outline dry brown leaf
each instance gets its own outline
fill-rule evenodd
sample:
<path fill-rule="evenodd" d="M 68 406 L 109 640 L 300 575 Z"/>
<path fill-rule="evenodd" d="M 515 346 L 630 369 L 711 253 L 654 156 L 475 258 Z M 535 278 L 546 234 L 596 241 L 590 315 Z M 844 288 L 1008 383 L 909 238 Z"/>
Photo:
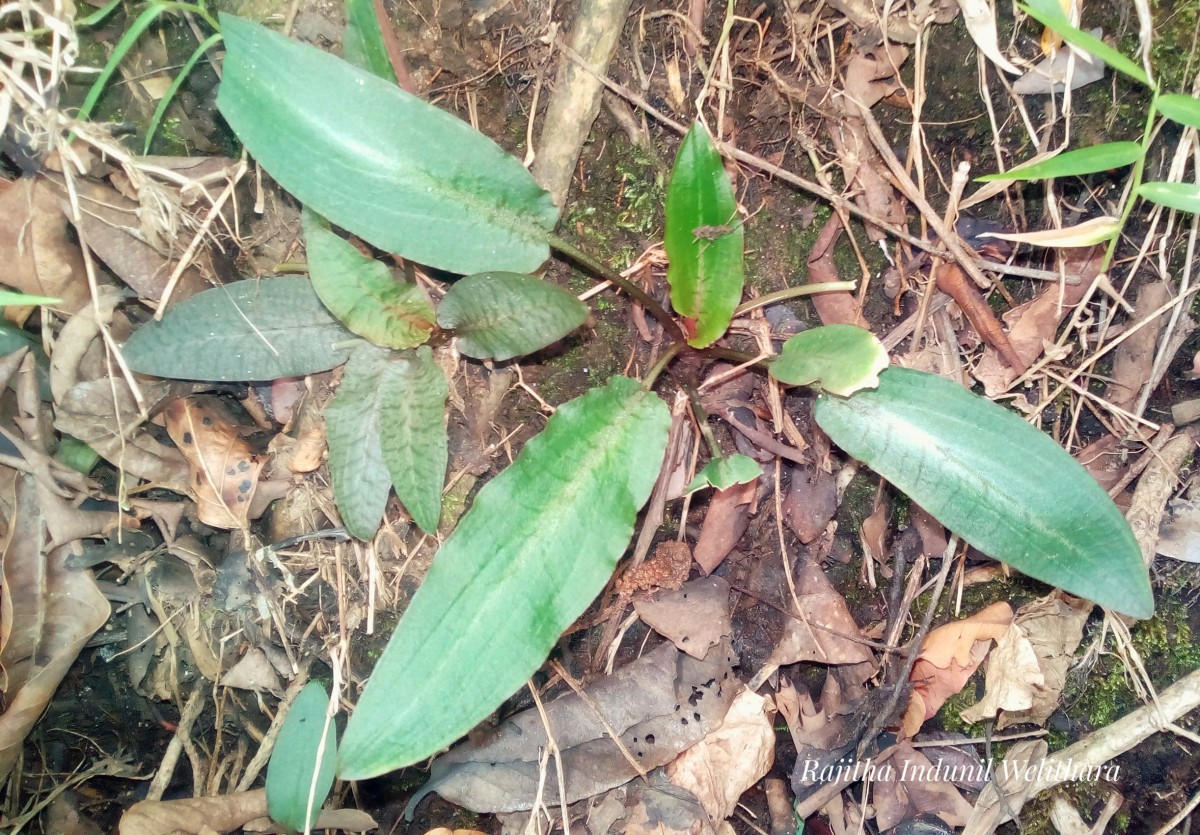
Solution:
<path fill-rule="evenodd" d="M 1156 313 L 1155 321 L 1148 322 L 1122 342 L 1114 351 L 1112 377 L 1105 389 L 1104 399 L 1117 408 L 1131 411 L 1137 402 L 1142 387 L 1151 380 L 1152 368 L 1160 333 L 1167 323 L 1167 316 L 1158 310 L 1171 298 L 1171 291 L 1164 280 L 1142 285 L 1138 293 L 1131 322 L 1127 325 L 1131 329 Z"/>
<path fill-rule="evenodd" d="M 880 831 L 886 831 L 923 813 L 935 814 L 949 825 L 956 827 L 965 825 L 973 808 L 962 796 L 954 785 L 940 776 L 933 765 L 924 755 L 905 742 L 898 744 L 889 756 L 877 760 L 871 798 L 875 811 L 875 819 Z"/>
<path fill-rule="evenodd" d="M 701 658 L 725 636 L 732 633 L 729 597 L 730 587 L 727 581 L 717 576 L 692 580 L 676 590 L 661 590 L 648 597 L 634 599 L 634 607 L 642 621 L 668 639 L 678 648 L 696 658 Z"/>
<path fill-rule="evenodd" d="M 808 283 L 821 283 L 842 280 L 833 259 L 834 250 L 843 228 L 839 217 L 835 214 L 828 219 L 818 236 L 808 259 Z M 823 325 L 850 324 L 869 329 L 870 325 L 862 315 L 860 302 L 848 291 L 816 293 L 811 298 Z"/>
<path fill-rule="evenodd" d="M 0 261 L 5 265 L 3 284 L 23 292 L 62 299 L 61 309 L 74 313 L 84 307 L 90 300 L 83 263 L 77 244 L 72 241 L 67 221 L 60 208 L 57 190 L 44 177 L 19 179 L 14 182 L 0 184 Z"/>
<path fill-rule="evenodd" d="M 1120 481 L 1132 464 L 1128 456 L 1122 453 L 1120 440 L 1111 434 L 1106 433 L 1082 449 L 1075 453 L 1074 457 L 1093 477 L 1107 491 Z"/>
<path fill-rule="evenodd" d="M 785 522 L 803 544 L 809 544 L 822 535 L 837 511 L 837 498 L 836 479 L 833 474 L 816 465 L 793 466 L 785 464 L 783 468 L 791 472 L 790 486 L 783 500 L 783 513 Z"/>
<path fill-rule="evenodd" d="M 226 529 L 244 529 L 247 525 L 263 461 L 253 454 L 215 397 L 179 398 L 169 404 L 165 412 L 168 433 L 187 459 L 190 467 L 189 486 L 197 504 L 200 521 L 213 526 Z"/>
<path fill-rule="evenodd" d="M 269 821 L 265 788 L 219 796 L 166 801 L 142 801 L 133 805 L 123 815 L 119 824 L 119 835 L 197 835 L 208 832 L 231 832 L 243 827 L 247 832 L 278 833 L 286 831 Z M 377 823 L 369 816 L 357 810 L 322 810 L 313 830 L 334 829 L 356 832 L 367 831 L 376 827 Z"/>
<path fill-rule="evenodd" d="M 772 721 L 775 712 L 774 703 L 769 699 L 746 689 L 734 699 L 721 725 L 666 766 L 666 773 L 672 783 L 691 792 L 701 803 L 710 820 L 719 821 L 731 816 L 741 795 L 768 773 L 774 761 L 775 739 Z"/>
<path fill-rule="evenodd" d="M 749 524 L 749 513 L 757 488 L 757 481 L 735 485 L 727 489 L 714 491 L 692 555 L 705 575 L 710 574 L 723 561 L 745 532 Z"/>
<path fill-rule="evenodd" d="M 985 693 L 981 701 L 961 712 L 964 721 L 971 723 L 994 717 L 1000 711 L 1023 711 L 1032 707 L 1035 693 L 1045 682 L 1034 648 L 1018 625 L 1012 624 L 998 639 L 995 647 L 988 656 L 986 675 Z"/>
<path fill-rule="evenodd" d="M 865 554 L 886 569 L 887 558 L 888 535 L 890 531 L 891 506 L 884 491 L 877 491 L 873 511 L 861 524 L 859 532 L 859 538 Z"/>

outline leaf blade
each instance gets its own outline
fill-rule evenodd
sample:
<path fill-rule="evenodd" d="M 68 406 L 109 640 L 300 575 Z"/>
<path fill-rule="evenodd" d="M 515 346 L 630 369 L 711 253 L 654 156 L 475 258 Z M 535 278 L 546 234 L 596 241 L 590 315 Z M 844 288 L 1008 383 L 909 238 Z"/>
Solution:
<path fill-rule="evenodd" d="M 1200 184 L 1151 181 L 1142 183 L 1139 187 L 1137 192 L 1140 197 L 1165 207 L 1194 214 L 1200 213 Z"/>
<path fill-rule="evenodd" d="M 516 690 L 541 663 L 559 636 L 602 588 L 631 537 L 636 513 L 649 496 L 662 459 L 670 417 L 664 403 L 631 379 L 616 376 L 609 384 L 559 408 L 544 432 L 528 443 L 514 464 L 482 489 L 471 508 L 442 547 L 379 662 L 344 734 L 338 772 L 345 779 L 361 779 L 421 760 L 466 732 Z M 546 495 L 547 482 L 558 488 Z"/>
<path fill-rule="evenodd" d="M 336 759 L 336 730 L 332 721 L 326 722 L 326 711 L 329 699 L 324 686 L 317 682 L 310 682 L 301 690 L 289 710 L 279 734 L 267 769 L 266 788 L 268 811 L 271 818 L 295 831 L 306 831 L 314 824 L 333 784 Z M 307 814 L 310 792 L 312 796 L 311 815 Z"/>
<path fill-rule="evenodd" d="M 954 383 L 934 375 L 893 367 L 880 375 L 880 387 L 843 400 L 822 394 L 813 412 L 819 425 L 845 451 L 866 463 L 976 548 L 1038 579 L 1135 617 L 1146 618 L 1154 612 L 1153 596 L 1137 543 L 1123 517 L 1093 478 L 1050 438 L 1013 414 Z"/>
<path fill-rule="evenodd" d="M 370 541 L 377 531 L 385 513 L 391 480 L 384 458 L 381 436 L 382 408 L 380 392 L 388 357 L 385 351 L 364 345 L 353 354 L 345 369 L 338 391 L 327 407 L 325 414 L 330 471 L 335 501 L 347 530 L 362 541 Z"/>
<path fill-rule="evenodd" d="M 398 497 L 417 525 L 427 534 L 435 536 L 441 513 L 441 497 L 448 460 L 448 441 L 443 414 L 448 392 L 448 383 L 440 367 L 434 362 L 430 348 L 425 347 L 390 362 L 381 382 L 379 397 L 383 418 L 380 436 L 383 459 Z"/>
<path fill-rule="evenodd" d="M 1113 142 L 1065 152 L 1051 158 L 1034 163 L 1015 167 L 1004 172 L 999 172 L 979 177 L 979 181 L 996 181 L 1017 180 L 1032 181 L 1057 177 L 1078 176 L 1106 171 L 1132 164 L 1142 157 L 1141 145 L 1133 142 Z"/>
<path fill-rule="evenodd" d="M 823 389 L 837 395 L 848 396 L 861 389 L 877 387 L 879 380 L 878 374 L 889 366 L 889 359 L 885 347 L 870 331 L 854 325 L 836 324 L 810 329 L 791 337 L 784 345 L 780 355 L 773 359 L 768 368 L 769 375 L 786 385 L 808 385 L 819 382 Z"/>
<path fill-rule="evenodd" d="M 1160 113 L 1170 119 L 1181 124 L 1195 128 L 1200 129 L 1200 100 L 1193 96 L 1181 94 L 1165 94 L 1158 97 L 1155 103 L 1156 107 Z"/>
<path fill-rule="evenodd" d="M 220 16 L 227 49 L 217 107 L 249 150 L 284 188 L 332 222 L 384 250 L 451 272 L 472 273 L 492 268 L 529 272 L 548 258 L 547 234 L 557 223 L 557 209 L 518 161 L 465 123 L 364 70 L 238 17 Z"/>
<path fill-rule="evenodd" d="M 1061 35 L 1065 41 L 1082 49 L 1100 59 L 1114 69 L 1123 73 L 1146 86 L 1151 86 L 1150 81 L 1143 68 L 1098 38 L 1072 25 L 1057 0 L 1028 0 L 1024 3 L 1017 3 L 1020 9 Z"/>

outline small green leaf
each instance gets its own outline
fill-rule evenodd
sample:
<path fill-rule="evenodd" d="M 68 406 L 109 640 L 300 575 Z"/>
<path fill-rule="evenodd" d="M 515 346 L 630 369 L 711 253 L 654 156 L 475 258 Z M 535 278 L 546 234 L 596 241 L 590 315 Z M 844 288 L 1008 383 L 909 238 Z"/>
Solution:
<path fill-rule="evenodd" d="M 168 378 L 213 381 L 269 380 L 324 371 L 344 363 L 350 355 L 346 343 L 354 337 L 326 310 L 307 279 L 277 278 L 258 281 L 246 280 L 208 290 L 171 306 L 160 321 L 150 321 L 141 326 L 124 346 L 123 354 L 132 371 Z"/>
<path fill-rule="evenodd" d="M 1137 193 L 1142 198 L 1172 209 L 1195 214 L 1200 213 L 1200 184 L 1195 183 L 1153 182 L 1143 182 L 1139 187 Z"/>
<path fill-rule="evenodd" d="M 893 367 L 880 374 L 880 386 L 845 399 L 825 394 L 818 398 L 814 413 L 818 424 L 838 446 L 873 469 L 977 549 L 1035 578 L 1134 617 L 1149 618 L 1155 606 L 1148 573 L 1129 525 L 1096 480 L 1048 436 L 998 405 L 970 393 L 959 384 L 934 375 Z"/>
<path fill-rule="evenodd" d="M 1058 0 L 1027 0 L 1027 3 L 1017 3 L 1020 9 L 1059 34 L 1066 41 L 1097 57 L 1114 69 L 1125 74 L 1146 86 L 1151 86 L 1144 69 L 1098 38 L 1073 26 L 1064 13 Z"/>
<path fill-rule="evenodd" d="M 861 389 L 877 387 L 879 383 L 879 373 L 889 365 L 888 353 L 879 340 L 867 330 L 854 325 L 836 324 L 814 328 L 791 337 L 784 345 L 780 355 L 771 362 L 768 371 L 773 378 L 787 385 L 807 385 L 818 383 L 826 391 L 846 397 Z"/>
<path fill-rule="evenodd" d="M 325 410 L 330 473 L 335 501 L 346 529 L 354 536 L 365 541 L 373 539 L 383 518 L 392 481 L 383 454 L 381 438 L 381 384 L 389 359 L 389 352 L 364 343 L 355 351 L 346 365 L 338 390 Z"/>
<path fill-rule="evenodd" d="M 666 201 L 666 226 L 664 246 L 669 259 L 668 274 L 672 304 L 676 312 L 685 318 L 689 345 L 700 348 L 710 345 L 724 334 L 740 301 L 744 282 L 743 261 L 743 228 L 737 213 L 737 203 L 721 157 L 704 126 L 696 121 L 681 143 L 672 173 Z"/>
<path fill-rule="evenodd" d="M 436 315 L 432 304 L 419 286 L 395 279 L 387 266 L 381 262 L 364 256 L 351 244 L 333 232 L 325 220 L 306 208 L 302 214 L 308 257 L 308 267 L 313 286 L 322 301 L 350 330 L 379 346 L 400 349 L 412 348 L 425 342 L 433 330 Z"/>
<path fill-rule="evenodd" d="M 562 633 L 602 589 L 629 542 L 637 512 L 647 500 L 661 465 L 670 418 L 664 403 L 633 380 L 616 376 L 610 383 L 560 407 L 541 434 L 529 441 L 513 465 L 482 488 L 472 507 L 440 549 L 369 680 L 343 736 L 338 772 L 343 779 L 362 779 L 420 761 L 467 732 L 516 691 L 541 664 Z"/>
<path fill-rule="evenodd" d="M 89 474 L 99 462 L 101 457 L 92 447 L 80 440 L 70 435 L 63 435 L 54 454 L 55 460 L 85 475 Z"/>
<path fill-rule="evenodd" d="M 1136 142 L 1113 142 L 1066 152 L 1046 160 L 1013 168 L 1008 171 L 979 177 L 979 181 L 997 181 L 1012 180 L 1035 181 L 1049 178 L 1075 176 L 1100 172 L 1132 164 L 1142 157 L 1142 147 Z"/>
<path fill-rule="evenodd" d="M 443 328 L 455 330 L 460 352 L 469 357 L 503 360 L 537 351 L 557 341 L 582 324 L 587 319 L 588 307 L 562 288 L 534 276 L 507 272 L 486 272 L 467 277 L 455 282 L 438 307 L 438 324 Z"/>
<path fill-rule="evenodd" d="M 241 19 L 222 14 L 221 25 L 227 49 L 217 107 L 249 151 L 282 186 L 328 220 L 385 251 L 453 272 L 472 273 L 489 269 L 534 270 L 549 257 L 548 234 L 557 223 L 557 211 L 549 197 L 517 160 L 461 120 L 338 58 Z"/>
<path fill-rule="evenodd" d="M 718 490 L 723 490 L 738 484 L 749 483 L 760 477 L 763 472 L 761 467 L 757 462 L 745 455 L 735 454 L 729 457 L 713 459 L 700 471 L 686 489 L 685 494 L 710 486 Z"/>
<path fill-rule="evenodd" d="M 1193 96 L 1181 94 L 1165 94 L 1158 97 L 1155 102 L 1156 109 L 1163 115 L 1178 123 L 1195 128 L 1200 129 L 1200 100 Z"/>
<path fill-rule="evenodd" d="M 316 682 L 310 682 L 301 691 L 289 710 L 279 734 L 267 768 L 266 789 L 269 816 L 275 821 L 295 831 L 308 831 L 318 818 L 320 809 L 333 785 L 337 749 L 335 724 L 326 716 L 329 698 L 324 686 Z"/>
<path fill-rule="evenodd" d="M 343 39 L 343 57 L 351 64 L 367 71 L 393 84 L 397 84 L 397 78 L 389 57 L 380 27 L 373 0 L 345 0 L 346 27 Z"/>
<path fill-rule="evenodd" d="M 43 305 L 51 305 L 60 304 L 62 300 L 57 298 L 33 295 L 7 290 L 0 290 L 0 307 L 19 305 L 26 305 L 30 306 Z"/>
<path fill-rule="evenodd" d="M 382 455 L 398 497 L 420 529 L 431 535 L 436 534 L 441 512 L 441 496 L 448 460 L 448 444 L 444 416 L 444 408 L 448 393 L 448 383 L 440 367 L 434 362 L 429 347 L 423 346 L 414 352 L 408 352 L 392 359 L 387 365 L 380 384 L 379 401 L 382 417 L 380 429 Z"/>

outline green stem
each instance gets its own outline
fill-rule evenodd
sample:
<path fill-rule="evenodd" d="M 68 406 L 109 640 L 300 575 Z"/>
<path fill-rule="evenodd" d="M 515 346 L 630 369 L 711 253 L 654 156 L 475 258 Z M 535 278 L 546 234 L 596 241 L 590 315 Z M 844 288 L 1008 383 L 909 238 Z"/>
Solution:
<path fill-rule="evenodd" d="M 724 457 L 707 420 L 707 413 L 703 407 L 698 393 L 694 386 L 684 383 L 684 388 L 687 394 L 696 422 L 714 460 Z"/>
<path fill-rule="evenodd" d="M 753 310 L 780 302 L 791 298 L 826 292 L 833 292 L 852 291 L 856 289 L 857 281 L 833 281 L 816 283 L 787 288 L 749 300 L 735 309 L 734 317 L 741 316 Z"/>
<path fill-rule="evenodd" d="M 685 347 L 685 343 L 681 341 L 674 341 L 667 349 L 645 376 L 642 384 L 647 390 L 651 390 L 655 382 L 658 377 L 667 366 Z"/>
<path fill-rule="evenodd" d="M 546 237 L 551 247 L 603 279 L 611 282 L 637 301 L 659 321 L 675 343 L 684 342 L 685 335 L 677 322 L 656 300 L 634 283 L 621 276 L 584 251 L 554 234 L 550 234 Z"/>
<path fill-rule="evenodd" d="M 1157 113 L 1158 91 L 1155 87 L 1141 141 L 1142 155 L 1135 162 L 1130 177 L 1128 196 L 1122 208 L 1117 231 L 1112 238 L 1105 253 L 1100 269 L 1101 273 L 1106 273 L 1114 260 L 1115 251 L 1121 240 L 1121 232 L 1124 228 L 1135 204 L 1138 200 L 1137 191 L 1141 184 L 1145 166 L 1146 155 L 1149 149 L 1154 123 Z"/>

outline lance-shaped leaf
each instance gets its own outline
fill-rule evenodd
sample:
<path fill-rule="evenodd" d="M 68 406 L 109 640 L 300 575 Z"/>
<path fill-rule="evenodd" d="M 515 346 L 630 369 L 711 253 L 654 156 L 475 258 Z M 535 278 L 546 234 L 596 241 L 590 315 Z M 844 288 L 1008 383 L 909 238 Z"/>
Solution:
<path fill-rule="evenodd" d="M 1034 181 L 1048 178 L 1074 176 L 1100 172 L 1132 164 L 1142 157 L 1144 151 L 1137 142 L 1112 142 L 1066 152 L 1044 160 L 1019 166 L 1009 170 L 980 177 L 981 181 L 1019 180 Z"/>
<path fill-rule="evenodd" d="M 222 14 L 221 25 L 227 49 L 217 106 L 248 150 L 281 185 L 323 217 L 381 249 L 452 272 L 473 273 L 488 269 L 533 270 L 548 258 L 547 235 L 558 219 L 550 198 L 513 156 L 454 116 L 429 105 L 388 82 L 341 59 L 241 19 Z"/>
<path fill-rule="evenodd" d="M 1058 0 L 1029 0 L 1025 3 L 1017 3 L 1020 9 L 1061 35 L 1064 40 L 1099 58 L 1114 69 L 1123 73 L 1149 87 L 1150 81 L 1143 68 L 1122 54 L 1099 38 L 1072 25 Z"/>
<path fill-rule="evenodd" d="M 818 383 L 826 391 L 846 397 L 861 389 L 877 387 L 879 373 L 889 366 L 888 353 L 882 344 L 870 331 L 854 325 L 836 324 L 811 329 L 791 337 L 784 345 L 780 355 L 771 362 L 768 370 L 772 377 L 787 385 L 807 385 Z"/>
<path fill-rule="evenodd" d="M 300 376 L 327 370 L 347 362 L 353 337 L 324 307 L 307 278 L 277 278 L 258 281 L 246 280 L 208 290 L 171 306 L 160 321 L 150 321 L 140 327 L 123 347 L 124 359 L 134 371 L 168 378 L 213 381 L 269 380 L 289 376 Z"/>
<path fill-rule="evenodd" d="M 934 375 L 893 367 L 880 374 L 880 386 L 845 399 L 826 394 L 819 398 L 814 409 L 817 422 L 836 444 L 881 475 L 977 549 L 1035 578 L 1134 617 L 1149 618 L 1155 609 L 1148 574 L 1130 527 L 1099 484 L 1053 440 L 1012 413 L 967 391 L 961 385 Z"/>
<path fill-rule="evenodd" d="M 345 0 L 346 27 L 343 38 L 343 57 L 355 66 L 366 70 L 388 82 L 395 84 L 397 80 L 396 74 L 389 58 L 373 0 Z"/>
<path fill-rule="evenodd" d="M 980 233 L 979 238 L 994 238 L 1037 246 L 1067 248 L 1090 246 L 1110 239 L 1119 232 L 1121 225 L 1120 217 L 1101 216 L 1070 227 L 1045 229 L 1022 233 Z"/>
<path fill-rule="evenodd" d="M 715 148 L 706 128 L 698 122 L 693 124 L 680 146 L 672 173 L 666 201 L 666 225 L 664 245 L 669 261 L 667 277 L 670 285 L 672 306 L 684 319 L 692 347 L 707 347 L 724 334 L 740 301 L 744 282 L 743 263 L 743 231 L 734 194 L 720 155 Z"/>
<path fill-rule="evenodd" d="M 306 832 L 315 822 L 333 784 L 336 759 L 336 729 L 332 719 L 327 720 L 328 694 L 320 683 L 310 682 L 301 691 L 289 709 L 278 737 L 267 769 L 266 790 L 268 811 L 272 819 L 294 831 Z"/>
<path fill-rule="evenodd" d="M 361 345 L 346 366 L 337 392 L 325 410 L 330 473 L 335 501 L 345 526 L 351 534 L 365 541 L 372 540 L 383 518 L 391 484 L 381 445 L 381 381 L 388 363 L 388 352 L 369 345 Z"/>
<path fill-rule="evenodd" d="M 417 350 L 395 357 L 388 362 L 380 382 L 379 396 L 382 418 L 380 427 L 383 458 L 400 501 L 419 527 L 428 534 L 436 534 L 441 512 L 441 496 L 448 460 L 448 443 L 444 417 L 444 408 L 448 393 L 448 382 L 426 345 Z"/>
<path fill-rule="evenodd" d="M 582 324 L 588 316 L 588 307 L 566 290 L 534 276 L 507 272 L 486 272 L 462 278 L 450 288 L 438 307 L 438 324 L 443 328 L 454 330 L 459 340 L 459 351 L 466 356 L 502 360 L 531 353 L 554 343 Z"/>
<path fill-rule="evenodd" d="M 666 405 L 632 379 L 615 377 L 610 383 L 560 407 L 543 432 L 529 442 L 511 467 L 486 485 L 438 554 L 378 663 L 344 733 L 337 774 L 346 779 L 362 779 L 420 761 L 466 733 L 520 687 L 541 664 L 560 635 L 602 589 L 631 538 L 635 516 L 648 497 L 660 467 L 670 420 Z"/>
<path fill-rule="evenodd" d="M 1138 187 L 1137 194 L 1142 198 L 1169 208 L 1194 214 L 1200 213 L 1200 184 L 1152 181 L 1143 183 Z"/>
<path fill-rule="evenodd" d="M 1158 111 L 1168 118 L 1181 124 L 1200 129 L 1200 99 L 1189 95 L 1179 94 L 1165 94 L 1158 97 L 1155 101 L 1155 105 Z"/>
<path fill-rule="evenodd" d="M 421 288 L 414 284 L 396 280 L 384 263 L 363 255 L 351 244 L 334 233 L 323 218 L 306 209 L 303 213 L 303 225 L 307 249 L 309 274 L 314 288 L 324 304 L 352 331 L 379 346 L 400 349 L 412 348 L 425 342 L 434 327 L 435 315 L 433 306 Z"/>

